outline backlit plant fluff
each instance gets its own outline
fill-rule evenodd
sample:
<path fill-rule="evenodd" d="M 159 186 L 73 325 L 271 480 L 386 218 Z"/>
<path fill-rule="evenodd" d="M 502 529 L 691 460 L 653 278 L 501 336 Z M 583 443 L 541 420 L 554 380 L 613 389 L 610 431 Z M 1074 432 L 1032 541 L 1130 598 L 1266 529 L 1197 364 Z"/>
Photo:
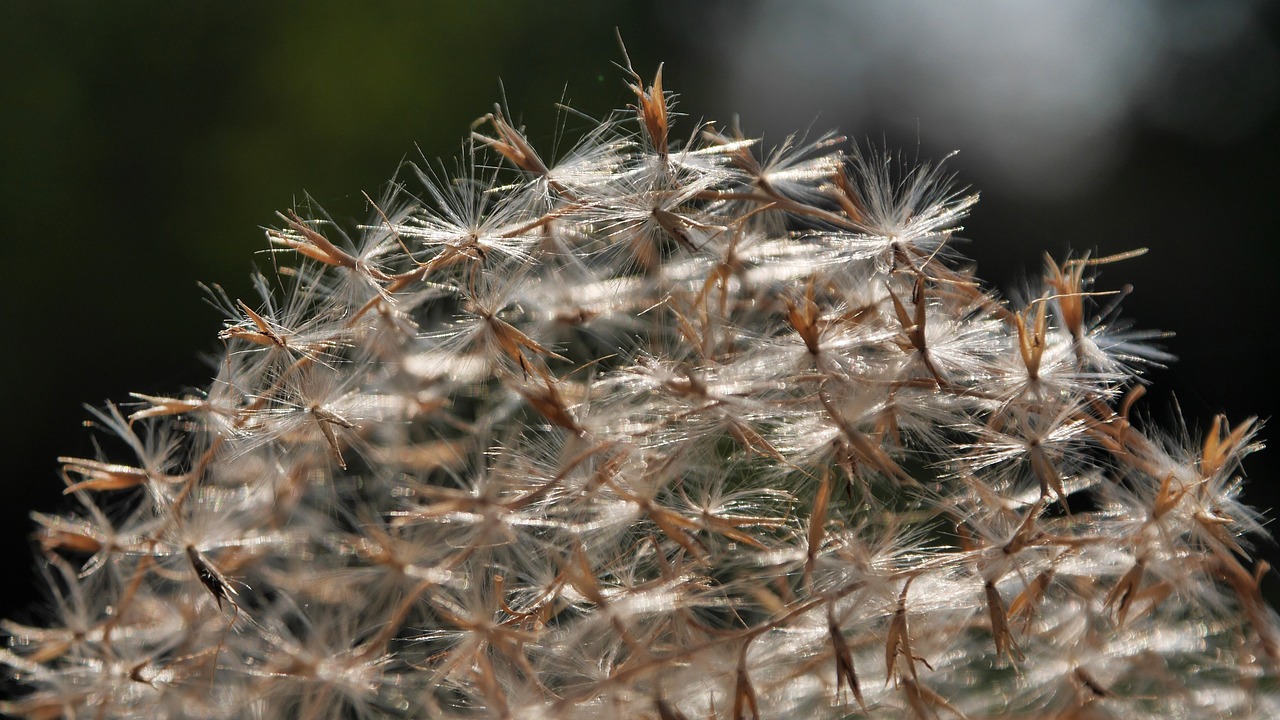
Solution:
<path fill-rule="evenodd" d="M 949 239 L 977 197 L 956 192 L 939 167 L 906 167 L 890 153 L 853 150 L 838 136 L 766 150 L 734 129 L 703 124 L 678 141 L 659 71 L 650 85 L 632 72 L 633 106 L 598 123 L 562 158 L 539 153 L 500 110 L 478 121 L 458 172 L 428 169 L 369 204 L 369 221 L 354 234 L 321 217 L 290 213 L 269 233 L 280 277 L 257 280 L 261 297 L 236 299 L 211 291 L 226 311 L 225 354 L 207 392 L 149 397 L 96 412 L 94 426 L 115 437 L 100 458 L 62 458 L 62 477 L 79 513 L 35 516 L 55 615 L 46 628 L 6 622 L 0 659 L 24 689 L 0 711 L 23 717 L 345 718 L 402 717 L 519 718 L 1055 718 L 1276 717 L 1277 615 L 1264 603 L 1244 536 L 1261 533 L 1259 514 L 1239 502 L 1241 458 L 1257 447 L 1254 422 L 1214 421 L 1201 439 L 1137 428 L 1138 367 L 1166 357 L 1114 316 L 1114 297 L 1090 282 L 1101 257 L 1052 260 L 1024 303 L 1001 299 L 975 279 Z"/>

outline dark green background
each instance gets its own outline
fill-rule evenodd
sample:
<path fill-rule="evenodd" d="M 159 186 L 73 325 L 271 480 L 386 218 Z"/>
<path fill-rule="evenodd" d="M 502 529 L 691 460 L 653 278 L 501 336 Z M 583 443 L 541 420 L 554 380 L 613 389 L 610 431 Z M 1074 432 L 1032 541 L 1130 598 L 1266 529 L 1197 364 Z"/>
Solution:
<path fill-rule="evenodd" d="M 725 30 L 716 19 L 748 5 L 580 2 L 300 3 L 18 2 L 0 6 L 0 421 L 0 528 L 1 616 L 11 616 L 33 598 L 29 510 L 61 508 L 55 456 L 92 452 L 82 404 L 126 399 L 128 391 L 166 393 L 206 384 L 210 374 L 198 355 L 215 349 L 221 317 L 205 303 L 197 282 L 219 282 L 234 296 L 249 294 L 248 271 L 265 242 L 260 229 L 308 193 L 338 218 L 364 216 L 362 190 L 374 195 L 404 158 L 456 155 L 470 123 L 500 99 L 499 77 L 511 107 L 543 146 L 554 136 L 558 100 L 598 116 L 627 101 L 613 28 L 620 28 L 636 64 L 647 76 L 663 60 L 667 88 L 682 94 L 681 111 L 722 120 L 739 109 L 749 131 L 751 107 L 729 107 L 718 81 L 740 60 L 707 39 Z M 1147 408 L 1163 417 L 1174 391 L 1193 428 L 1223 410 L 1233 419 L 1273 413 L 1277 338 L 1280 119 L 1272 108 L 1263 125 L 1225 143 L 1138 126 L 1114 172 L 1101 183 L 1065 199 L 1029 200 L 985 183 L 981 165 L 961 154 L 953 164 L 963 182 L 987 191 L 964 230 L 983 277 L 1009 288 L 1026 271 L 1039 272 L 1044 250 L 1153 248 L 1149 256 L 1107 270 L 1103 280 L 1138 288 L 1124 307 L 1142 326 L 1177 331 L 1167 345 L 1182 361 L 1159 373 Z M 937 158 L 952 149 L 931 144 L 927 125 L 904 137 L 887 127 L 845 125 L 815 94 L 810 107 L 794 108 L 796 126 L 835 127 Z M 1277 506 L 1275 453 L 1262 453 L 1249 464 L 1252 501 L 1265 508 Z M 1265 20 L 1275 38 L 1275 4 Z"/>

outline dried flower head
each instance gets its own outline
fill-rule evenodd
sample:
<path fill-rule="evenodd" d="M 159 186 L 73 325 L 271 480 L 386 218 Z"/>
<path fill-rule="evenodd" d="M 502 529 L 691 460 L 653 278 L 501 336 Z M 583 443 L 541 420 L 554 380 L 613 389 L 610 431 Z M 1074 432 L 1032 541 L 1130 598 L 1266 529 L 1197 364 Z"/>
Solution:
<path fill-rule="evenodd" d="M 82 510 L 64 517 L 35 514 L 54 614 L 46 628 L 5 621 L 0 662 L 25 691 L 0 710 L 21 717 L 355 718 L 400 717 L 588 718 L 945 717 L 1165 718 L 1280 717 L 1280 620 L 1262 598 L 1247 536 L 1261 533 L 1260 515 L 1240 502 L 1240 461 L 1259 445 L 1256 422 L 1216 420 L 1203 439 L 1141 427 L 1132 419 L 1145 364 L 1170 359 L 1146 333 L 1116 322 L 1114 297 L 1092 286 L 1093 267 L 1130 257 L 1051 259 L 1025 305 L 1001 299 L 967 270 L 950 239 L 978 198 L 955 190 L 943 165 L 909 168 L 889 152 L 851 148 L 833 134 L 768 150 L 734 128 L 701 125 L 682 143 L 660 68 L 649 79 L 625 64 L 632 105 L 598 124 L 563 158 L 542 154 L 500 107 L 477 122 L 459 172 L 416 168 L 420 189 L 397 185 L 369 206 L 367 223 L 348 235 L 327 217 L 286 213 L 268 238 L 285 270 L 248 301 L 211 291 L 227 315 L 219 373 L 203 396 L 135 396 L 130 408 L 98 411 L 94 424 L 120 441 L 95 458 L 61 458 L 64 482 Z"/>

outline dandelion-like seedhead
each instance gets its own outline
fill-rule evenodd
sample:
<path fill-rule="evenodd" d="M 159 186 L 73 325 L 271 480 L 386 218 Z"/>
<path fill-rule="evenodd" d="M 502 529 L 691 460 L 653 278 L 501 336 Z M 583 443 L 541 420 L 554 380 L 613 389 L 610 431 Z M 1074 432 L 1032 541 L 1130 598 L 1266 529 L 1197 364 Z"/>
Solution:
<path fill-rule="evenodd" d="M 1092 284 L 1093 267 L 1128 257 L 1051 259 L 1023 302 L 1003 299 L 975 279 L 949 241 L 977 197 L 956 191 L 943 165 L 910 167 L 888 152 L 852 148 L 833 134 L 768 149 L 734 129 L 702 124 L 683 142 L 671 130 L 671 95 L 628 69 L 634 104 L 598 123 L 563 157 L 542 156 L 500 109 L 477 121 L 458 171 L 424 167 L 370 204 L 367 223 L 348 235 L 324 215 L 287 213 L 269 234 L 280 277 L 257 279 L 257 299 L 210 294 L 226 315 L 216 379 L 203 394 L 134 397 L 132 403 L 95 412 L 94 425 L 118 440 L 96 458 L 61 458 L 63 482 L 80 509 L 65 516 L 34 514 L 52 613 L 43 628 L 5 621 L 0 661 L 23 690 L 0 709 L 22 717 L 359 718 L 392 717 L 597 718 L 1130 718 L 1277 717 L 1280 622 L 1258 592 L 1265 565 L 1252 563 L 1248 537 L 1262 535 L 1261 516 L 1239 502 L 1241 459 L 1260 446 L 1252 419 L 1233 426 L 1220 417 L 1200 439 L 1139 426 L 1142 367 L 1169 357 L 1117 317 L 1113 296 Z"/>

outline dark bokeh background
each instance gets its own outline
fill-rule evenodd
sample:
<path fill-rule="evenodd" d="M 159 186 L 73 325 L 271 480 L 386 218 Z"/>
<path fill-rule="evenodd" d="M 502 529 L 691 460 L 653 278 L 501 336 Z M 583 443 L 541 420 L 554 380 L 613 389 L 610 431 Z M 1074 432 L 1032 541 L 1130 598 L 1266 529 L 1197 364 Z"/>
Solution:
<path fill-rule="evenodd" d="M 211 375 L 198 356 L 215 348 L 221 318 L 205 303 L 197 282 L 219 282 L 234 296 L 248 294 L 251 263 L 265 244 L 260 228 L 308 194 L 338 218 L 364 216 L 362 190 L 375 195 L 404 158 L 456 155 L 470 123 L 503 96 L 543 146 L 555 135 L 557 100 L 597 116 L 627 101 L 613 28 L 619 27 L 637 67 L 647 76 L 664 60 L 666 87 L 681 94 L 680 111 L 723 121 L 740 111 L 744 128 L 778 142 L 787 130 L 832 128 L 933 160 L 959 148 L 951 168 L 984 196 L 962 233 L 983 277 L 1007 289 L 1041 268 L 1043 251 L 1152 249 L 1148 256 L 1104 269 L 1101 288 L 1135 285 L 1125 313 L 1145 326 L 1178 332 L 1166 345 L 1181 360 L 1156 373 L 1148 411 L 1167 418 L 1174 393 L 1193 430 L 1223 411 L 1233 420 L 1274 413 L 1280 211 L 1279 15 L 1276 3 L 1131 3 L 1065 2 L 1037 10 L 998 0 L 958 4 L 954 13 L 916 2 L 850 7 L 848 3 L 670 2 L 197 3 L 145 1 L 118 4 L 15 0 L 0 6 L 0 358 L 0 439 L 0 618 L 22 612 L 34 596 L 29 511 L 62 508 L 55 457 L 93 452 L 82 404 L 126 399 L 128 392 L 168 393 L 205 385 Z M 1263 452 L 1249 463 L 1250 499 L 1263 508 L 1278 508 L 1276 452 Z"/>

